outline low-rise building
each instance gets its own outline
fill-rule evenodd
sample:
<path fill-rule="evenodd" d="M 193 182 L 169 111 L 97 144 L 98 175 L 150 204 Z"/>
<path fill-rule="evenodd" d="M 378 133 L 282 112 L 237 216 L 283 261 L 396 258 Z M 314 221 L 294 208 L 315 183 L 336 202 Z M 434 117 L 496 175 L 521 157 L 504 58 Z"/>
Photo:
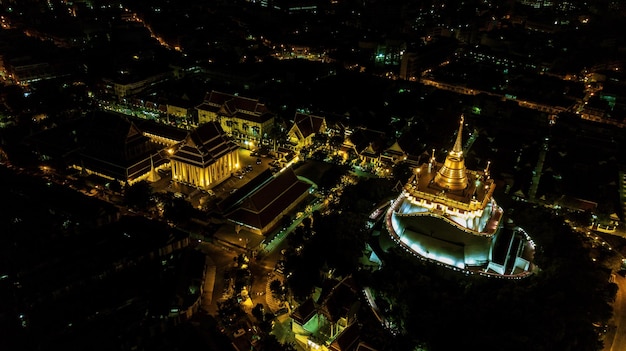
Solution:
<path fill-rule="evenodd" d="M 274 114 L 269 111 L 265 104 L 256 99 L 247 98 L 216 91 L 212 91 L 205 96 L 204 102 L 196 107 L 198 115 L 198 123 L 201 124 L 209 122 L 218 122 L 224 131 L 242 146 L 251 149 L 256 147 L 261 143 L 263 139 L 267 139 L 271 129 L 274 124 Z"/>
<path fill-rule="evenodd" d="M 360 305 L 359 292 L 352 277 L 348 276 L 340 281 L 328 280 L 321 290 L 319 298 L 315 301 L 310 297 L 294 310 L 291 316 L 293 321 L 292 326 L 296 341 L 313 349 L 337 351 L 354 349 L 359 341 L 360 337 L 360 329 L 357 320 L 357 312 Z"/>
<path fill-rule="evenodd" d="M 226 135 L 218 122 L 212 121 L 201 125 L 189 133 L 178 149 L 172 152 L 170 159 L 173 181 L 178 182 L 202 189 L 209 189 L 229 177 L 240 167 L 238 150 L 239 146 Z"/>
<path fill-rule="evenodd" d="M 295 115 L 293 124 L 287 134 L 288 141 L 298 149 L 313 144 L 313 140 L 315 136 L 321 133 L 326 133 L 327 128 L 325 118 L 323 117 L 301 113 L 296 113 Z"/>
<path fill-rule="evenodd" d="M 134 121 L 118 114 L 96 111 L 76 132 L 77 143 L 79 147 L 70 161 L 70 167 L 77 169 L 86 174 L 93 174 L 108 179 L 130 184 L 143 179 L 147 179 L 151 171 L 167 163 L 167 159 L 160 153 L 160 147 L 143 134 Z"/>
<path fill-rule="evenodd" d="M 298 178 L 292 168 L 288 167 L 274 175 L 270 170 L 264 171 L 230 196 L 220 202 L 218 206 L 223 213 L 224 217 L 236 225 L 237 230 L 244 228 L 254 233 L 265 235 L 277 226 L 285 215 L 289 213 L 308 196 L 311 184 Z"/>

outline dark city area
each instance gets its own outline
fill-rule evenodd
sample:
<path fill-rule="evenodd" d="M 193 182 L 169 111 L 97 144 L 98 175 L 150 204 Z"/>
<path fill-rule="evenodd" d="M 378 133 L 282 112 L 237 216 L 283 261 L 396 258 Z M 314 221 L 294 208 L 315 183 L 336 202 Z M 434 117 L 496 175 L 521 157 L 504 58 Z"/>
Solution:
<path fill-rule="evenodd" d="M 361 0 L 0 0 L 0 343 L 0 351 L 138 351 L 204 350 L 211 351 L 445 351 L 466 349 L 492 351 L 626 351 L 626 25 L 626 2 L 619 0 Z"/>

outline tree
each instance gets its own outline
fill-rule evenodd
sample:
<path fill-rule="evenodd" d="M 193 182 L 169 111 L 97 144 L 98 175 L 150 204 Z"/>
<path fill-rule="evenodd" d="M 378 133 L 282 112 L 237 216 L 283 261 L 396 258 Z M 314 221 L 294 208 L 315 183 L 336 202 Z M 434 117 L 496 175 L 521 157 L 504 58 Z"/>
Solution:
<path fill-rule="evenodd" d="M 412 171 L 410 166 L 406 162 L 402 162 L 398 164 L 396 164 L 393 168 L 393 177 L 394 183 L 401 182 L 402 184 L 406 183 L 412 174 Z"/>
<path fill-rule="evenodd" d="M 284 294 L 284 289 L 283 285 L 280 280 L 276 279 L 275 279 L 270 282 L 270 290 L 275 298 L 281 298 Z"/>
<path fill-rule="evenodd" d="M 257 303 L 253 308 L 251 312 L 254 317 L 259 321 L 263 321 L 265 316 L 264 312 L 264 308 L 263 304 L 259 303 Z"/>
<path fill-rule="evenodd" d="M 153 190 L 150 184 L 147 181 L 143 180 L 132 185 L 128 186 L 124 189 L 124 201 L 129 207 L 137 209 L 144 210 L 148 208 L 152 202 L 151 198 L 153 193 Z"/>
<path fill-rule="evenodd" d="M 180 223 L 189 218 L 189 216 L 194 210 L 190 202 L 184 199 L 180 198 L 173 197 L 164 203 L 164 212 L 163 214 L 165 218 L 170 220 L 176 223 Z"/>
<path fill-rule="evenodd" d="M 286 351 L 295 351 L 294 346 L 288 343 L 282 344 L 279 342 L 275 335 L 269 334 L 265 336 L 258 346 L 260 351 L 273 351 L 277 350 Z"/>
<path fill-rule="evenodd" d="M 240 304 L 237 301 L 235 296 L 226 300 L 218 302 L 218 315 L 222 321 L 224 325 L 231 325 L 235 322 L 241 317 L 245 315 L 245 312 L 241 308 Z"/>

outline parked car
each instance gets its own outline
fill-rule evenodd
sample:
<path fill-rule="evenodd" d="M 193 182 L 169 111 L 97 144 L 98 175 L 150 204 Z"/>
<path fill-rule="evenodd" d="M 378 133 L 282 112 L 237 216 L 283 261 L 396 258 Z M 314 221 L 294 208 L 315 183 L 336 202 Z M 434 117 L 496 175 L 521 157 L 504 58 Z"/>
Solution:
<path fill-rule="evenodd" d="M 278 316 L 280 316 L 289 312 L 290 311 L 286 308 L 282 308 L 278 310 L 275 315 Z"/>

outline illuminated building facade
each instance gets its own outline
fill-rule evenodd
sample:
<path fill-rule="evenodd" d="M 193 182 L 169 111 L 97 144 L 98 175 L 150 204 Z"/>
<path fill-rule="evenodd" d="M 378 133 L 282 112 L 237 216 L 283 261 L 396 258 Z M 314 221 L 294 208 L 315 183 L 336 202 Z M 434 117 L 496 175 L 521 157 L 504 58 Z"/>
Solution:
<path fill-rule="evenodd" d="M 300 113 L 296 113 L 294 119 L 294 123 L 288 132 L 287 136 L 289 141 L 298 149 L 303 147 L 313 145 L 313 138 L 319 133 L 326 133 L 327 128 L 325 118 L 323 117 Z"/>
<path fill-rule="evenodd" d="M 434 155 L 427 162 L 416 167 L 400 195 L 391 205 L 386 215 L 386 225 L 392 239 L 418 257 L 446 265 L 451 268 L 482 272 L 488 274 L 518 276 L 527 275 L 532 268 L 531 258 L 534 251 L 532 241 L 521 228 L 506 226 L 505 230 L 501 224 L 503 212 L 492 196 L 496 185 L 489 175 L 489 165 L 482 171 L 466 170 L 462 147 L 463 117 L 461 121 L 455 143 L 443 163 L 436 162 Z"/>
<path fill-rule="evenodd" d="M 198 115 L 198 123 L 200 124 L 212 121 L 219 122 L 223 130 L 243 146 L 249 148 L 255 148 L 262 139 L 266 139 L 269 132 L 274 124 L 274 114 L 269 111 L 265 104 L 261 103 L 256 99 L 252 99 L 224 93 L 216 91 L 211 91 L 205 98 L 202 104 L 196 107 Z"/>
<path fill-rule="evenodd" d="M 217 122 L 209 122 L 201 125 L 190 133 L 179 148 L 172 153 L 170 160 L 172 171 L 172 180 L 182 183 L 201 189 L 208 189 L 231 176 L 239 167 L 238 145 L 226 135 Z"/>

